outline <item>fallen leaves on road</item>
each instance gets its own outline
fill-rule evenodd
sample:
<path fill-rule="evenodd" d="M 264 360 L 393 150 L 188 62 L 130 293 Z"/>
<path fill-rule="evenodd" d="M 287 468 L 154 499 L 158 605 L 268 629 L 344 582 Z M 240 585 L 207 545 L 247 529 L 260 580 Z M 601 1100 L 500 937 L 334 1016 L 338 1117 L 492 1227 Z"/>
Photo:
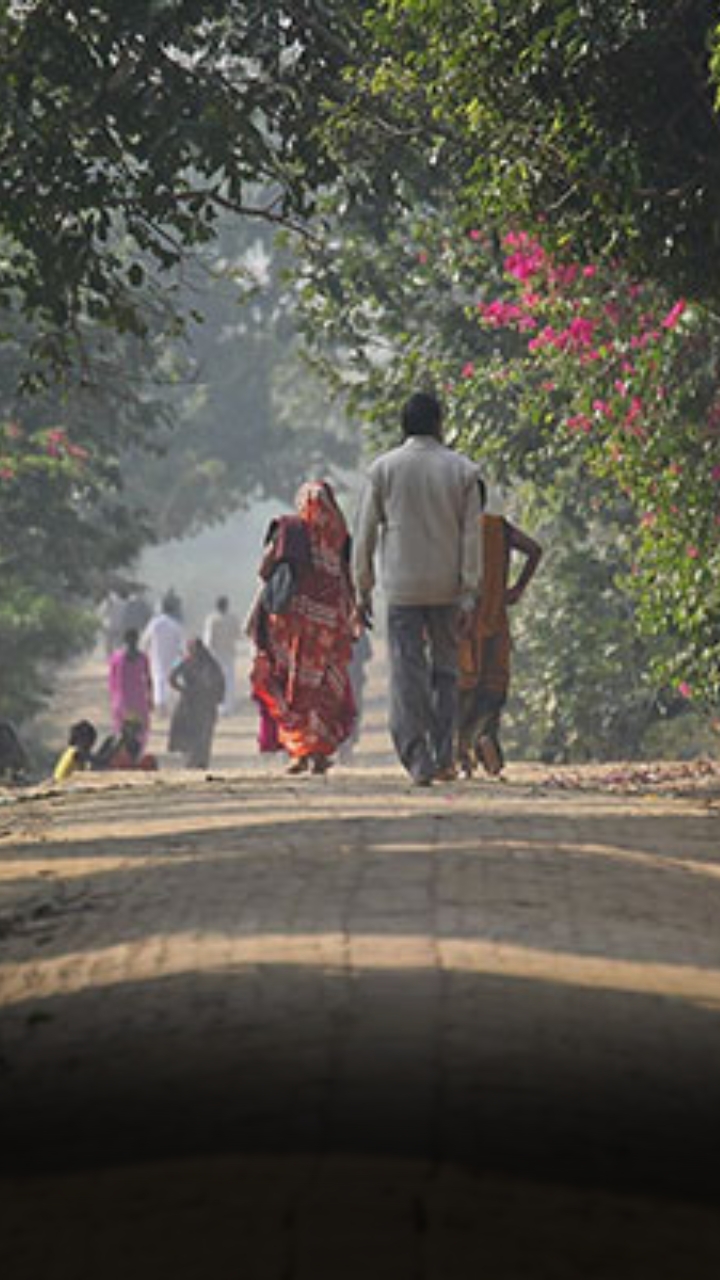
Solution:
<path fill-rule="evenodd" d="M 701 793 L 709 799 L 720 798 L 720 761 L 704 757 L 686 762 L 651 762 L 582 766 L 575 768 L 564 766 L 549 773 L 543 781 L 545 787 L 569 790 L 603 790 L 627 794 L 641 794 L 650 791 L 657 793 L 690 794 Z"/>

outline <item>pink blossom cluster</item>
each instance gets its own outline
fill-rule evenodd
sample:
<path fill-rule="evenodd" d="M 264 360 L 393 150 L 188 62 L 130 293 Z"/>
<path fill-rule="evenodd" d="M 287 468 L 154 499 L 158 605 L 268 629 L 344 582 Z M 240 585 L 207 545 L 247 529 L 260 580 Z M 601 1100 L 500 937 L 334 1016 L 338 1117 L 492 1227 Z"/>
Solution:
<path fill-rule="evenodd" d="M 584 413 L 580 413 L 568 419 L 566 425 L 569 430 L 576 432 L 589 433 L 592 428 L 592 423 L 590 418 Z"/>
<path fill-rule="evenodd" d="M 78 461 L 83 462 L 89 458 L 89 451 L 84 447 L 71 442 L 63 428 L 53 428 L 46 433 L 46 452 L 52 457 L 60 457 L 64 455 L 73 458 Z"/>
<path fill-rule="evenodd" d="M 670 310 L 662 321 L 662 327 L 666 329 L 672 329 L 676 327 L 685 310 L 687 305 L 685 299 L 680 299 Z"/>
<path fill-rule="evenodd" d="M 576 351 L 585 350 L 592 347 L 595 329 L 595 322 L 585 317 L 575 316 L 565 329 L 557 330 L 552 326 L 545 326 L 536 337 L 528 341 L 528 350 L 532 352 L 548 346 L 552 346 L 561 351 L 571 350 Z"/>
<path fill-rule="evenodd" d="M 499 299 L 487 304 L 483 303 L 478 304 L 478 310 L 486 322 L 493 327 L 516 327 L 520 330 L 534 329 L 538 325 L 535 317 L 527 311 L 525 307 L 516 303 L 506 302 Z"/>
<path fill-rule="evenodd" d="M 511 232 L 505 236 L 503 242 L 507 248 L 515 250 L 504 259 L 504 268 L 506 273 L 521 281 L 525 281 L 536 275 L 540 274 L 545 268 L 547 263 L 547 255 L 537 241 L 532 238 L 525 232 Z"/>

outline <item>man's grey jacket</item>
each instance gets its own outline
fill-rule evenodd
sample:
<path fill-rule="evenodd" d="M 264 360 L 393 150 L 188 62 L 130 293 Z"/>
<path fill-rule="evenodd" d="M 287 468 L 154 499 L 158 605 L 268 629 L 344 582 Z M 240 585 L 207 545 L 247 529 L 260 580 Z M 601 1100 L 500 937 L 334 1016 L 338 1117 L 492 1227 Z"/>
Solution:
<path fill-rule="evenodd" d="M 470 608 L 478 592 L 481 562 L 480 504 L 476 465 L 430 436 L 410 436 L 398 447 L 378 457 L 369 468 L 356 523 L 353 554 L 353 571 L 358 596 L 369 596 L 375 584 L 374 557 L 379 539 L 381 563 L 381 581 L 389 605 L 437 605 L 458 604 Z"/>

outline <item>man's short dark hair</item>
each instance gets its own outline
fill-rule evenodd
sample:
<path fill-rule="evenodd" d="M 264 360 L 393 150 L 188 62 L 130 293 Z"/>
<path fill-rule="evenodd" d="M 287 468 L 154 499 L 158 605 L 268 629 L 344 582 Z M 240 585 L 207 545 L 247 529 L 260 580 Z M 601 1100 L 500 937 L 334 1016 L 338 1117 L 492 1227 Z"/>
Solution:
<path fill-rule="evenodd" d="M 226 595 L 222 595 L 217 598 L 216 603 L 216 607 L 219 612 L 223 613 L 227 611 L 229 607 L 229 600 Z"/>
<path fill-rule="evenodd" d="M 403 408 L 402 417 L 402 428 L 405 436 L 439 436 L 442 419 L 442 408 L 436 397 L 428 393 L 419 392 L 412 395 Z"/>

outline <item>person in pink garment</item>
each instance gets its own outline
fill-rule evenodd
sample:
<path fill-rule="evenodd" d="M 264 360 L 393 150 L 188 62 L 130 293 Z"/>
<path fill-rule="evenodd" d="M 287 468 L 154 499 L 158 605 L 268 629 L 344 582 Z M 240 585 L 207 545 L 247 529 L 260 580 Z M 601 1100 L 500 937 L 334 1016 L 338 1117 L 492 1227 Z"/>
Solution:
<path fill-rule="evenodd" d="M 139 722 L 141 738 L 141 748 L 144 749 L 149 732 L 152 704 L 152 686 L 149 661 L 145 653 L 140 650 L 138 631 L 129 628 L 124 634 L 124 645 L 111 655 L 109 669 L 109 688 L 113 729 L 116 734 L 120 734 L 124 723 L 130 718 Z"/>

